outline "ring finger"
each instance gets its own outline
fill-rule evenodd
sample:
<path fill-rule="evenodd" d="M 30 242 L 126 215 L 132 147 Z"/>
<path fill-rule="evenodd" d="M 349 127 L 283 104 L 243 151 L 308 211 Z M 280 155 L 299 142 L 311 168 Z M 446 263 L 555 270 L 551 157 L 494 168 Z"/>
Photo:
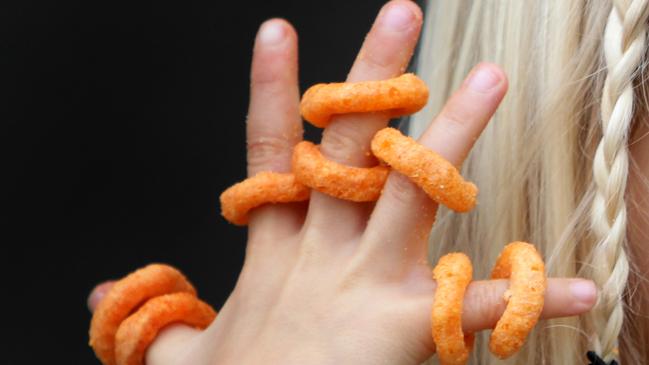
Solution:
<path fill-rule="evenodd" d="M 390 175 L 368 225 L 362 248 L 365 257 L 369 257 L 371 262 L 379 268 L 381 263 L 392 266 L 396 261 L 409 265 L 426 257 L 427 249 L 427 238 L 433 224 L 437 207 L 423 191 L 404 176 L 393 170 Z M 439 114 L 420 138 L 419 143 L 438 153 L 456 166 L 460 166 L 493 114 L 506 93 L 508 85 L 505 74 L 497 65 L 483 63 L 476 66 L 456 93 L 452 96 Z"/>

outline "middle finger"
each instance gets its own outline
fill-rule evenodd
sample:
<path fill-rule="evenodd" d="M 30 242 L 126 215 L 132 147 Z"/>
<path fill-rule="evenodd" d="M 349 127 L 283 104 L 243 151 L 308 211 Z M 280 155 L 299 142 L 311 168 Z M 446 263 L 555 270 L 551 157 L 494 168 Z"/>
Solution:
<path fill-rule="evenodd" d="M 351 82 L 388 79 L 397 76 L 405 70 L 413 53 L 421 27 L 423 17 L 420 9 L 414 2 L 406 0 L 393 0 L 386 4 L 381 10 L 358 55 L 346 81 Z M 324 130 L 320 148 L 321 152 L 327 159 L 350 166 L 366 167 L 377 163 L 369 152 L 369 144 L 373 135 L 380 129 L 386 126 L 389 120 L 387 116 L 376 113 L 345 115 L 334 117 L 328 127 Z M 366 205 L 341 200 L 313 191 L 311 198 L 308 222 L 317 227 L 329 227 L 335 223 L 337 240 L 344 240 L 360 233 L 367 220 L 368 209 Z"/>

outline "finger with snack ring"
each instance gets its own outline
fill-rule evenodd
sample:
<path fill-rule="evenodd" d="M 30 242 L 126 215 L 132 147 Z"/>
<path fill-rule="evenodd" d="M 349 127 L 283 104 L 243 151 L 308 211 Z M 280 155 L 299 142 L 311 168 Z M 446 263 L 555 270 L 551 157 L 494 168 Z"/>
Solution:
<path fill-rule="evenodd" d="M 544 296 L 547 285 L 547 281 L 544 270 L 544 263 L 540 255 L 533 245 L 523 242 L 513 242 L 504 247 L 491 274 L 492 279 L 510 279 L 509 289 L 505 295 L 507 306 L 491 335 L 489 347 L 491 352 L 503 359 L 512 355 L 522 347 L 529 333 L 537 323 L 544 306 Z"/>
<path fill-rule="evenodd" d="M 155 339 L 159 331 L 170 324 L 181 323 L 201 330 L 206 328 L 216 317 L 216 313 L 211 306 L 198 299 L 195 295 L 180 292 L 158 296 L 148 301 L 134 313 L 121 323 L 115 336 L 115 352 L 118 365 L 144 365 L 144 358 L 147 348 Z"/>
<path fill-rule="evenodd" d="M 437 284 L 431 316 L 432 334 L 441 365 L 462 365 L 467 362 L 469 353 L 473 345 L 474 334 L 464 334 L 462 328 L 462 309 L 466 289 L 472 279 L 472 266 L 468 257 L 462 253 L 449 253 L 441 258 L 433 270 L 433 277 Z"/>
<path fill-rule="evenodd" d="M 292 169 L 297 181 L 313 189 L 340 199 L 358 202 L 365 202 L 376 201 L 379 197 L 389 173 L 389 168 L 381 165 L 369 168 L 362 168 L 343 165 L 327 159 L 321 154 L 317 146 L 310 142 L 304 141 L 297 144 L 294 149 L 292 161 Z"/>
<path fill-rule="evenodd" d="M 102 363 L 106 365 L 116 365 L 114 352 L 115 336 L 120 324 L 141 304 L 154 297 L 171 293 L 184 292 L 195 296 L 196 292 L 194 288 L 184 275 L 171 266 L 160 264 L 151 264 L 132 273 L 115 283 L 110 290 L 99 303 L 92 317 L 89 333 L 90 339 L 89 343 Z"/>
<path fill-rule="evenodd" d="M 456 167 L 438 154 L 422 145 L 393 128 L 386 128 L 379 131 L 372 140 L 371 147 L 373 153 L 376 157 L 385 162 L 392 168 L 407 177 L 426 192 L 431 199 L 458 212 L 468 212 L 475 206 L 478 189 L 474 184 L 464 180 Z"/>
<path fill-rule="evenodd" d="M 385 80 L 321 84 L 315 85 L 308 89 L 303 96 L 300 107 L 302 117 L 318 128 L 325 128 L 329 123 L 333 115 L 353 113 L 386 112 L 390 118 L 412 114 L 424 107 L 428 99 L 428 89 L 425 83 L 414 74 L 408 73 L 395 78 Z"/>
<path fill-rule="evenodd" d="M 297 181 L 292 173 L 260 172 L 254 176 L 232 186 L 223 192 L 220 197 L 222 214 L 225 219 L 236 225 L 246 225 L 248 222 L 248 212 L 252 209 L 264 204 L 273 203 L 283 203 L 305 201 L 309 199 L 310 189 Z"/>

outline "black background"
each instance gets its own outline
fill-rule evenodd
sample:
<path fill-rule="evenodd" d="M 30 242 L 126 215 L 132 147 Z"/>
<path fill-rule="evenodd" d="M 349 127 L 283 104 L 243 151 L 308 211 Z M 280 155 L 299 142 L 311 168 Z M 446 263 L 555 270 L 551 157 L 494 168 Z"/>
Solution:
<path fill-rule="evenodd" d="M 3 281 L 0 300 L 2 306 L 0 360 L 3 364 L 98 364 L 86 343 L 90 315 L 86 308 L 86 296 L 96 283 L 121 276 L 150 262 L 168 262 L 180 268 L 196 285 L 202 297 L 219 309 L 233 287 L 243 260 L 246 230 L 230 225 L 219 216 L 218 194 L 245 175 L 245 126 L 251 54 L 256 29 L 266 18 L 284 17 L 294 24 L 300 37 L 301 90 L 314 83 L 343 80 L 366 33 L 384 1 L 258 1 L 242 2 L 196 1 L 154 2 L 119 4 L 115 2 L 22 0 L 5 2 L 0 6 L 0 121 L 1 202 L 0 263 Z"/>

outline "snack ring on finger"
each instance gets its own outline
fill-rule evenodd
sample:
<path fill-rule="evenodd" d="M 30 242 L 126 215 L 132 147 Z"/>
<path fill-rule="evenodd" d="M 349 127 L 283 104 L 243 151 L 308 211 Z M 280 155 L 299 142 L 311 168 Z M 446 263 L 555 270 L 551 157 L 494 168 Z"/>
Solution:
<path fill-rule="evenodd" d="M 297 181 L 293 173 L 260 172 L 254 176 L 232 186 L 223 192 L 220 197 L 221 208 L 223 217 L 227 220 L 236 225 L 246 225 L 248 222 L 248 211 L 264 204 L 273 203 L 283 203 L 304 201 L 309 199 L 310 192 L 309 188 Z"/>
<path fill-rule="evenodd" d="M 520 349 L 529 333 L 538 321 L 544 305 L 544 296 L 547 285 L 543 260 L 533 245 L 523 242 L 513 242 L 504 247 L 490 276 L 494 279 L 510 279 L 509 288 L 505 294 L 505 300 L 509 302 L 491 335 L 489 347 L 491 352 L 503 359 L 510 356 Z"/>
<path fill-rule="evenodd" d="M 128 317 L 132 311 L 149 299 L 161 295 L 179 292 L 183 292 L 196 296 L 196 291 L 182 273 L 170 266 L 162 264 L 150 264 L 117 281 L 98 305 L 92 317 L 89 333 L 90 345 L 104 365 L 115 365 L 115 335 L 121 322 Z"/>
<path fill-rule="evenodd" d="M 358 202 L 376 201 L 379 197 L 389 173 L 389 168 L 385 166 L 377 166 L 369 168 L 362 168 L 343 165 L 327 159 L 321 154 L 317 146 L 307 141 L 302 141 L 295 146 L 292 158 L 292 170 L 298 182 L 318 191 L 340 199 Z"/>
<path fill-rule="evenodd" d="M 467 362 L 473 343 L 473 334 L 464 334 L 462 330 L 462 313 L 463 301 L 466 289 L 472 279 L 472 265 L 468 257 L 462 253 L 449 253 L 441 258 L 433 270 L 433 277 L 436 281 L 437 287 L 434 296 L 434 302 L 431 315 L 432 333 L 441 365 L 463 365 Z"/>
<path fill-rule="evenodd" d="M 317 84 L 308 89 L 303 96 L 300 107 L 303 118 L 317 127 L 322 128 L 326 127 L 330 122 L 332 115 L 352 113 L 377 112 L 386 112 L 390 118 L 415 113 L 425 106 L 428 99 L 428 89 L 425 83 L 414 74 L 409 73 L 388 80 L 356 82 Z"/>
<path fill-rule="evenodd" d="M 375 156 L 388 164 L 395 170 L 406 176 L 428 194 L 430 198 L 438 203 L 446 205 L 450 209 L 460 212 L 468 212 L 475 206 L 478 189 L 474 184 L 464 180 L 456 167 L 437 153 L 418 143 L 413 139 L 402 134 L 394 128 L 383 128 L 372 138 L 371 149 Z"/>
<path fill-rule="evenodd" d="M 216 313 L 211 306 L 203 302 L 190 293 L 174 293 L 156 297 L 148 301 L 134 313 L 121 323 L 115 337 L 115 352 L 118 365 L 143 365 L 146 351 L 148 347 L 154 340 L 161 329 L 173 323 L 180 323 L 203 330 L 216 318 Z"/>

